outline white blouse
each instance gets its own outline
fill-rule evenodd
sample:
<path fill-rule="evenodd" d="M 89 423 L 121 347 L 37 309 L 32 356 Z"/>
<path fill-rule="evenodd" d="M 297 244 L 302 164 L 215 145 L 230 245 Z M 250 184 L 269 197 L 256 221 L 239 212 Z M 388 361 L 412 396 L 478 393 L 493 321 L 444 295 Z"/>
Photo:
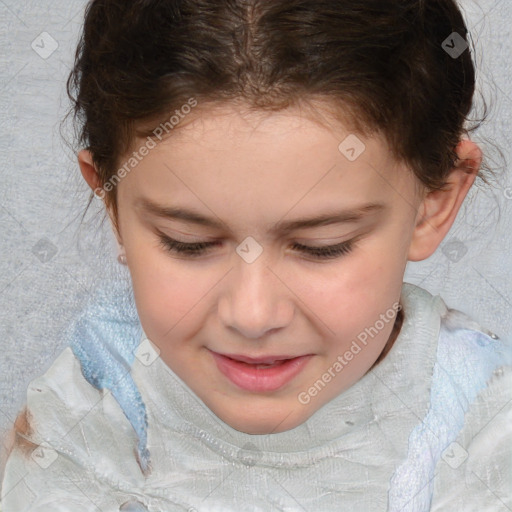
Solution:
<path fill-rule="evenodd" d="M 3 512 L 115 511 L 258 512 L 316 512 L 346 510 L 361 512 L 472 512 L 512 511 L 512 345 L 480 328 L 464 314 L 447 308 L 442 299 L 413 284 L 403 283 L 401 302 L 405 316 L 402 328 L 388 355 L 361 379 L 316 412 L 306 422 L 289 431 L 267 435 L 252 435 L 237 431 L 219 419 L 160 358 L 148 356 L 134 359 L 131 373 L 146 406 L 148 422 L 148 448 L 151 455 L 151 473 L 144 475 L 136 457 L 137 435 L 110 391 L 97 389 L 84 379 L 79 361 L 68 346 L 45 374 L 31 382 L 26 394 L 32 432 L 26 437 L 38 447 L 26 450 L 17 442 L 7 462 L 1 493 Z"/>

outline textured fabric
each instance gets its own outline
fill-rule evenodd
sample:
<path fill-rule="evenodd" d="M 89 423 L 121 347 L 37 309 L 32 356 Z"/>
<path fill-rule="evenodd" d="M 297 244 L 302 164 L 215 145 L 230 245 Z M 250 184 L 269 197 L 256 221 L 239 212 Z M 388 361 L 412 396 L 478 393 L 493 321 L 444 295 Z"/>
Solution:
<path fill-rule="evenodd" d="M 502 364 L 512 365 L 512 352 L 493 334 L 489 335 L 459 327 L 464 324 L 464 317 L 457 310 L 451 310 L 446 319 L 442 322 L 432 382 L 430 408 L 424 420 L 415 427 L 409 437 L 409 445 L 408 458 L 396 471 L 391 481 L 389 512 L 429 511 L 434 481 L 434 471 L 443 451 L 457 436 L 463 427 L 465 414 L 477 395 L 486 385 L 494 370 Z M 453 321 L 456 316 L 461 323 Z"/>
<path fill-rule="evenodd" d="M 89 303 L 69 333 L 70 346 L 81 363 L 82 372 L 87 381 L 96 388 L 110 390 L 118 402 L 139 437 L 138 451 L 141 467 L 145 473 L 148 469 L 149 453 L 146 446 L 147 436 L 147 420 L 145 408 L 138 390 L 130 374 L 130 369 L 141 339 L 142 328 L 137 314 L 132 287 L 129 281 L 122 280 L 100 288 L 92 297 Z"/>
<path fill-rule="evenodd" d="M 404 310 L 404 324 L 389 354 L 360 380 L 323 407 L 301 425 L 289 431 L 270 435 L 250 435 L 234 430 L 215 416 L 160 358 L 134 356 L 134 351 L 146 337 L 138 328 L 130 290 L 117 285 L 98 292 L 98 300 L 109 301 L 107 305 L 90 304 L 93 311 L 82 316 L 73 332 L 80 337 L 64 350 L 47 373 L 30 384 L 26 403 L 31 414 L 32 442 L 46 446 L 45 464 L 16 446 L 9 459 L 2 489 L 4 511 L 113 510 L 184 511 L 331 511 L 343 508 L 360 511 L 505 511 L 511 508 L 512 368 L 510 343 L 494 338 L 464 314 L 447 308 L 443 300 L 416 286 L 404 282 L 401 300 Z M 144 466 L 144 455 L 150 456 L 150 465 Z M 116 328 L 95 325 L 107 322 Z"/>

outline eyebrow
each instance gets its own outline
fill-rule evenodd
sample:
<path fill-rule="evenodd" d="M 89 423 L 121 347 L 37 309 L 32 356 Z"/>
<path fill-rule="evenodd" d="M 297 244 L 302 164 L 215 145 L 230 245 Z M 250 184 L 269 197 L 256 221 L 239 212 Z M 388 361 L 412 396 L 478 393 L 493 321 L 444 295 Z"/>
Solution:
<path fill-rule="evenodd" d="M 369 215 L 385 211 L 388 207 L 384 204 L 371 202 L 348 210 L 344 210 L 333 212 L 328 212 L 318 216 L 310 218 L 301 218 L 289 221 L 280 221 L 271 228 L 270 232 L 275 235 L 283 235 L 301 229 L 307 229 L 334 224 L 359 222 Z M 222 221 L 209 217 L 203 215 L 196 211 L 179 207 L 169 207 L 160 205 L 141 197 L 135 203 L 135 207 L 156 216 L 173 220 L 178 220 L 216 229 L 225 229 L 225 225 Z"/>

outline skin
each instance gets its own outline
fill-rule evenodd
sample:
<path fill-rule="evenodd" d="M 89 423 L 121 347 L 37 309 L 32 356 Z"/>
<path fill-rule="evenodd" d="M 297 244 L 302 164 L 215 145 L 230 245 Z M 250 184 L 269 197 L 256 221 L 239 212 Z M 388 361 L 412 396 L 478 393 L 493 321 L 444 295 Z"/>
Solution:
<path fill-rule="evenodd" d="M 399 301 L 407 261 L 423 261 L 435 251 L 451 227 L 481 165 L 482 151 L 471 141 L 463 138 L 456 149 L 459 159 L 450 176 L 448 190 L 427 193 L 404 164 L 393 160 L 383 137 L 377 134 L 367 138 L 357 135 L 367 149 L 352 163 L 337 148 L 351 132 L 345 125 L 323 116 L 323 122 L 297 108 L 259 116 L 229 105 L 191 114 L 171 136 L 163 140 L 117 185 L 119 217 L 112 220 L 116 237 L 125 251 L 141 323 L 149 339 L 159 348 L 161 358 L 223 422 L 240 431 L 256 435 L 280 432 L 297 427 L 328 402 L 360 379 L 391 347 L 394 340 L 392 320 L 306 405 L 298 400 L 299 393 L 307 391 L 350 347 L 353 340 Z M 299 375 L 275 392 L 251 392 L 238 388 L 219 371 L 209 350 L 250 356 L 314 354 Z M 367 202 L 384 202 L 388 209 L 357 223 L 336 224 L 300 230 L 274 237 L 268 229 L 279 221 L 315 216 L 330 210 L 348 209 Z M 142 196 L 162 205 L 186 207 L 223 222 L 222 230 L 153 216 L 136 207 L 136 199 Z M 168 252 L 161 244 L 156 229 L 183 242 L 221 241 L 197 259 Z M 352 252 L 333 259 L 319 260 L 291 248 L 294 242 L 310 246 L 330 245 L 361 236 Z M 83 177 L 93 190 L 101 185 L 89 151 L 83 149 L 77 156 Z M 250 235 L 264 250 L 250 265 L 234 251 Z M 133 148 L 141 147 L 143 140 L 138 140 Z"/>

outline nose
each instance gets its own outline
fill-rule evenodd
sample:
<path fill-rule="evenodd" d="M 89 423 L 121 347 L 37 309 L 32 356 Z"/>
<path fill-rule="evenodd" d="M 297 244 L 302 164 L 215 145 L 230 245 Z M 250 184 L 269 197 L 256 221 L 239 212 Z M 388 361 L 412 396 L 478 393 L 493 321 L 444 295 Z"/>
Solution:
<path fill-rule="evenodd" d="M 245 339 L 259 339 L 287 326 L 293 318 L 294 310 L 291 298 L 293 294 L 275 271 L 268 265 L 268 261 L 262 256 L 250 264 L 240 258 L 235 267 L 226 277 L 226 284 L 219 302 L 218 310 L 221 321 L 227 328 L 237 330 Z"/>

